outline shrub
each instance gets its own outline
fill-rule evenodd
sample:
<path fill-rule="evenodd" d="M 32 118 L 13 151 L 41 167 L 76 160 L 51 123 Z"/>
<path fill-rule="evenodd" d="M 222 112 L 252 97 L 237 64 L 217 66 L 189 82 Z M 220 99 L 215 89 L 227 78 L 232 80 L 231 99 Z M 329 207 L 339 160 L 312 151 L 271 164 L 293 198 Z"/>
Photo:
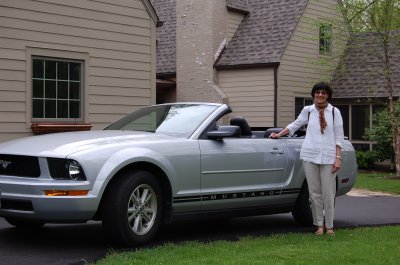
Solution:
<path fill-rule="evenodd" d="M 390 115 L 387 105 L 384 109 L 379 112 L 375 113 L 372 117 L 373 125 L 371 128 L 366 128 L 364 138 L 370 141 L 375 143 L 373 148 L 377 155 L 376 159 L 382 160 L 389 159 L 393 160 L 394 154 L 392 143 L 391 123 L 390 119 Z M 396 120 L 399 117 L 400 111 L 400 102 L 396 101 L 394 106 Z M 398 124 L 398 120 L 394 121 Z"/>
<path fill-rule="evenodd" d="M 375 163 L 378 159 L 378 156 L 376 152 L 372 151 L 356 151 L 356 158 L 358 166 L 358 168 L 363 169 L 372 169 Z"/>

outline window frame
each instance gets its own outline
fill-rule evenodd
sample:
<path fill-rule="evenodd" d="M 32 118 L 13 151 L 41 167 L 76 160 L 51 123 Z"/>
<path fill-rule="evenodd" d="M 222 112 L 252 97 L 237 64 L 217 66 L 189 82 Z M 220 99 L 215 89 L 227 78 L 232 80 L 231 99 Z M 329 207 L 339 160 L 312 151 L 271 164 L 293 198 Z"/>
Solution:
<path fill-rule="evenodd" d="M 87 82 L 89 75 L 89 54 L 84 52 L 42 48 L 34 47 L 27 47 L 26 50 L 26 128 L 30 129 L 33 124 L 41 123 L 64 124 L 73 124 L 84 123 L 88 121 L 88 115 L 87 111 L 88 107 L 88 95 L 90 88 Z M 33 118 L 33 84 L 32 80 L 33 74 L 33 59 L 39 58 L 56 60 L 77 62 L 81 63 L 81 80 L 80 92 L 81 100 L 80 106 L 81 118 Z"/>

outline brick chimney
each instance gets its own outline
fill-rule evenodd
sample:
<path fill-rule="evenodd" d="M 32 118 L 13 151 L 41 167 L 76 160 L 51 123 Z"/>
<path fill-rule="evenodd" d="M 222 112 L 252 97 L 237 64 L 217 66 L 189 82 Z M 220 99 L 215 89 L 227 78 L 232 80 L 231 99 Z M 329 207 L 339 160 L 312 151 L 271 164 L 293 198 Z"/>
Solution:
<path fill-rule="evenodd" d="M 216 83 L 217 77 L 217 73 L 213 67 L 215 60 L 215 55 L 226 37 L 226 0 L 176 0 L 177 17 L 176 30 L 177 41 L 176 57 L 177 63 L 176 67 L 177 77 L 177 101 L 194 101 L 217 102 L 223 102 L 225 97 L 222 91 L 220 91 Z"/>

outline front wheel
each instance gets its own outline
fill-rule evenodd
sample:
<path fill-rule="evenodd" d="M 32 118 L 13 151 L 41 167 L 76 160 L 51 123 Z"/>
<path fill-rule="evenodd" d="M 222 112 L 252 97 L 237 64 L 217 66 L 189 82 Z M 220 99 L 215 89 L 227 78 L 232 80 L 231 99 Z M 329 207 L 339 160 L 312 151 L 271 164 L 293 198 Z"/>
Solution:
<path fill-rule="evenodd" d="M 131 246 L 139 245 L 150 241 L 155 235 L 160 225 L 162 216 L 162 196 L 160 186 L 153 174 L 146 171 L 129 171 L 121 176 L 111 187 L 104 198 L 102 223 L 108 238 L 115 244 Z"/>
<path fill-rule="evenodd" d="M 306 226 L 311 226 L 313 225 L 313 221 L 311 209 L 310 205 L 309 192 L 307 184 L 307 182 L 304 182 L 299 195 L 296 201 L 295 207 L 292 211 L 292 214 L 295 220 L 300 224 Z"/>

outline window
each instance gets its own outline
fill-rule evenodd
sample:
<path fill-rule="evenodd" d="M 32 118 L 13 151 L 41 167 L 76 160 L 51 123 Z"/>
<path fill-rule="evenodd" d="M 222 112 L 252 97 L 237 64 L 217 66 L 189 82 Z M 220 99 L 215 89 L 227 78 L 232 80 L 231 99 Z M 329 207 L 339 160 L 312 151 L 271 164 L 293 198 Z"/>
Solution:
<path fill-rule="evenodd" d="M 347 105 L 335 105 L 335 107 L 336 107 L 340 110 L 343 121 L 344 136 L 350 137 L 350 132 L 349 123 L 350 125 L 349 118 L 349 106 Z"/>
<path fill-rule="evenodd" d="M 371 120 L 372 115 L 382 110 L 386 107 L 384 105 L 377 103 L 375 104 L 346 105 L 334 104 L 340 111 L 343 119 L 344 135 L 348 137 L 351 142 L 356 150 L 372 150 L 373 143 L 368 141 L 364 137 L 365 129 L 369 128 L 374 125 Z"/>
<path fill-rule="evenodd" d="M 322 55 L 330 55 L 332 51 L 332 26 L 328 24 L 322 24 L 324 25 L 320 25 L 319 32 L 319 53 Z"/>
<path fill-rule="evenodd" d="M 372 114 L 376 114 L 380 112 L 385 110 L 387 107 L 384 105 L 373 105 L 372 108 Z"/>
<path fill-rule="evenodd" d="M 313 100 L 312 99 L 296 97 L 295 100 L 295 117 L 296 119 L 301 112 L 304 107 L 308 105 L 312 105 L 313 104 Z"/>
<path fill-rule="evenodd" d="M 355 150 L 362 151 L 367 151 L 371 150 L 370 148 L 370 144 L 366 143 L 354 143 L 352 144 Z"/>
<path fill-rule="evenodd" d="M 36 120 L 40 119 L 51 120 L 60 119 L 64 120 L 73 119 L 82 119 L 82 62 L 78 61 L 42 58 L 33 58 L 32 63 L 32 118 Z"/>
<path fill-rule="evenodd" d="M 370 106 L 368 105 L 353 105 L 352 108 L 352 125 L 351 123 L 352 129 L 352 140 L 366 140 L 363 138 L 365 131 L 365 129 L 370 127 Z"/>

